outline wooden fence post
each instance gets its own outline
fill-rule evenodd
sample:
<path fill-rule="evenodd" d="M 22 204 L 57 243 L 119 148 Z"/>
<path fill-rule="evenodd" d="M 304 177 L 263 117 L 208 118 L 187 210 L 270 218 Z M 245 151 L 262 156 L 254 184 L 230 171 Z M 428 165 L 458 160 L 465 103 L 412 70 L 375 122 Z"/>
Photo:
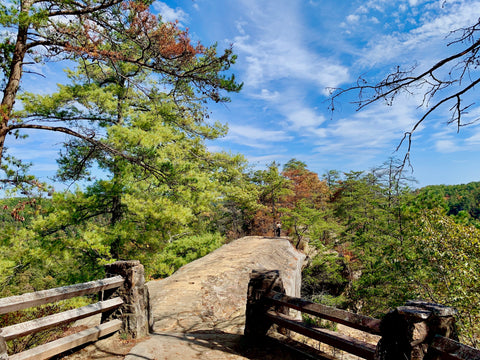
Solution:
<path fill-rule="evenodd" d="M 109 277 L 120 275 L 125 279 L 124 284 L 119 288 L 113 291 L 105 291 L 103 294 L 104 300 L 108 298 L 118 296 L 122 298 L 124 303 L 121 307 L 113 311 L 102 313 L 102 323 L 112 319 L 121 319 L 123 324 L 123 330 L 130 338 L 139 338 L 148 335 L 150 327 L 150 315 L 148 289 L 145 285 L 144 268 L 142 264 L 137 260 L 119 261 L 106 265 L 106 275 Z"/>
<path fill-rule="evenodd" d="M 422 301 L 408 301 L 405 306 L 399 307 L 387 314 L 380 324 L 380 328 L 382 337 L 378 344 L 375 356 L 375 360 L 432 360 L 437 358 L 427 353 L 429 345 L 433 340 L 435 335 L 439 335 L 458 340 L 455 323 L 455 309 L 441 305 L 429 303 Z"/>
<path fill-rule="evenodd" d="M 8 358 L 7 347 L 6 342 L 3 336 L 0 335 L 0 360 L 7 360 Z M 2 330 L 0 328 L 0 334 Z"/>
<path fill-rule="evenodd" d="M 280 293 L 285 294 L 285 290 L 278 270 L 260 271 L 252 270 L 248 287 L 245 324 L 244 335 L 251 341 L 259 340 L 265 336 L 273 323 L 265 315 L 266 310 L 272 306 L 266 303 L 262 298 L 262 296 L 272 290 Z M 283 313 L 288 313 L 288 308 L 277 308 L 276 310 Z"/>

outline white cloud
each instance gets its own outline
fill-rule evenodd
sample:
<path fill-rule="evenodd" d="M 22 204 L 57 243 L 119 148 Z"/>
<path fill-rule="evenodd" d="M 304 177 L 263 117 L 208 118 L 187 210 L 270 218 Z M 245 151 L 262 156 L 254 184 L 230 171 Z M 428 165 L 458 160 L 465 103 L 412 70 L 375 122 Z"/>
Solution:
<path fill-rule="evenodd" d="M 442 13 L 431 16 L 428 14 L 423 15 L 423 24 L 406 33 L 392 33 L 372 38 L 361 58 L 359 65 L 369 67 L 374 65 L 390 63 L 394 59 L 398 64 L 405 60 L 412 61 L 412 58 L 425 56 L 428 61 L 432 61 L 428 55 L 435 56 L 435 53 L 431 50 L 446 49 L 446 44 L 445 37 L 453 30 L 473 25 L 478 19 L 478 12 L 472 10 L 480 7 L 480 1 L 475 1 L 466 3 L 454 4 Z M 438 42 L 438 47 L 433 45 Z M 418 5 L 418 1 L 413 2 Z"/>
<path fill-rule="evenodd" d="M 359 15 L 355 14 L 351 14 L 349 15 L 348 15 L 346 19 L 348 21 L 346 22 L 353 23 L 357 23 L 359 21 L 360 17 Z"/>
<path fill-rule="evenodd" d="M 449 153 L 456 152 L 462 150 L 457 144 L 455 141 L 447 139 L 442 139 L 444 140 L 439 140 L 435 142 L 435 150 L 441 153 Z"/>
<path fill-rule="evenodd" d="M 310 107 L 301 100 L 297 100 L 293 97 L 285 94 L 285 98 L 291 99 L 287 102 L 279 103 L 276 106 L 286 121 L 285 126 L 289 133 L 295 133 L 304 138 L 314 138 L 325 135 L 325 130 L 323 125 L 326 118 L 315 109 Z"/>
<path fill-rule="evenodd" d="M 153 2 L 153 8 L 157 11 L 159 12 L 162 17 L 162 20 L 166 22 L 174 22 L 178 20 L 180 22 L 186 21 L 188 19 L 188 15 L 180 8 L 172 9 L 174 8 L 169 7 L 166 3 L 158 1 Z"/>
<path fill-rule="evenodd" d="M 271 147 L 272 143 L 290 140 L 292 137 L 283 130 L 274 128 L 274 130 L 257 127 L 249 125 L 229 125 L 229 131 L 226 137 L 223 138 L 222 141 L 230 141 L 242 145 L 259 149 L 266 149 Z"/>
<path fill-rule="evenodd" d="M 240 35 L 234 38 L 234 45 L 240 59 L 245 59 L 245 90 L 252 90 L 260 88 L 268 88 L 269 82 L 285 80 L 300 87 L 306 83 L 316 86 L 320 92 L 326 94 L 325 87 L 330 86 L 336 86 L 346 81 L 349 77 L 348 69 L 342 65 L 335 59 L 321 56 L 310 48 L 308 30 L 304 27 L 302 17 L 296 3 L 289 1 L 280 1 L 273 3 L 262 3 L 261 10 L 257 1 L 245 0 L 241 4 L 245 5 L 242 12 L 248 19 L 240 21 L 241 27 Z"/>
<path fill-rule="evenodd" d="M 324 116 L 316 114 L 314 110 L 309 108 L 304 107 L 293 111 L 288 115 L 288 119 L 298 130 L 305 129 L 314 129 L 320 126 L 325 120 Z"/>
<path fill-rule="evenodd" d="M 326 123 L 325 136 L 318 139 L 315 143 L 317 152 L 336 154 L 342 154 L 353 159 L 357 157 L 361 158 L 373 156 L 383 152 L 386 157 L 393 153 L 396 147 L 400 142 L 405 132 L 410 130 L 417 118 L 415 114 L 416 108 L 404 102 L 400 102 L 388 108 L 382 104 L 376 104 L 349 117 L 336 120 Z M 417 129 L 417 133 L 422 131 L 423 127 Z"/>
<path fill-rule="evenodd" d="M 255 98 L 268 101 L 271 102 L 278 101 L 280 97 L 280 93 L 277 91 L 273 91 L 273 92 L 267 89 L 261 89 L 260 93 L 254 94 L 253 92 L 250 96 L 253 98 Z"/>
<path fill-rule="evenodd" d="M 244 26 L 248 25 L 248 23 L 244 21 L 236 21 L 236 28 L 239 33 L 243 36 L 246 34 L 244 27 Z"/>
<path fill-rule="evenodd" d="M 466 139 L 467 143 L 474 144 L 480 144 L 480 132 L 477 132 L 477 133 L 473 135 Z"/>
<path fill-rule="evenodd" d="M 471 135 L 468 136 L 465 140 L 469 147 L 470 146 L 476 145 L 480 145 L 480 123 L 476 123 L 462 129 L 462 132 L 466 132 L 468 130 Z"/>

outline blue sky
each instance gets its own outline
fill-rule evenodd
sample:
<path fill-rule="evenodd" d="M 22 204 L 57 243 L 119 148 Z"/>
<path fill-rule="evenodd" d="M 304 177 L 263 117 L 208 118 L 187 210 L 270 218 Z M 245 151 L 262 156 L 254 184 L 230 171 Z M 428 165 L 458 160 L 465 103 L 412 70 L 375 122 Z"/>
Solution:
<path fill-rule="evenodd" d="M 418 120 L 425 109 L 417 108 L 421 98 L 420 93 L 398 98 L 392 107 L 377 103 L 357 112 L 350 96 L 343 97 L 333 115 L 328 111 L 328 87 L 348 87 L 361 75 L 377 81 L 397 65 L 416 65 L 423 70 L 448 54 L 452 49 L 446 45 L 455 38 L 449 31 L 474 24 L 480 16 L 480 0 L 362 0 L 184 0 L 155 2 L 152 8 L 168 21 L 179 20 L 181 27 L 188 28 L 192 38 L 208 45 L 217 42 L 220 49 L 232 45 L 238 59 L 232 70 L 244 87 L 240 94 L 231 94 L 231 103 L 220 105 L 210 104 L 211 118 L 229 124 L 228 136 L 209 143 L 209 149 L 243 153 L 255 167 L 262 168 L 273 161 L 283 164 L 292 158 L 304 161 L 311 170 L 322 174 L 331 169 L 342 171 L 367 170 L 380 165 L 392 156 L 403 157 L 405 149 L 395 150 L 404 133 Z M 444 108 L 422 125 L 414 137 L 411 160 L 418 187 L 433 184 L 454 184 L 480 181 L 478 158 L 480 154 L 480 127 L 475 124 L 464 128 L 458 133 L 455 125 L 447 125 L 449 114 Z M 53 174 L 58 144 L 64 139 L 52 134 L 42 134 L 44 141 L 39 143 L 38 136 L 19 142 L 8 144 L 11 150 L 34 163 L 33 171 L 43 177 Z M 54 91 L 60 69 L 46 66 L 41 70 L 47 77 L 43 79 L 26 78 L 24 87 L 41 92 Z M 480 108 L 473 106 L 466 118 L 480 116 Z"/>

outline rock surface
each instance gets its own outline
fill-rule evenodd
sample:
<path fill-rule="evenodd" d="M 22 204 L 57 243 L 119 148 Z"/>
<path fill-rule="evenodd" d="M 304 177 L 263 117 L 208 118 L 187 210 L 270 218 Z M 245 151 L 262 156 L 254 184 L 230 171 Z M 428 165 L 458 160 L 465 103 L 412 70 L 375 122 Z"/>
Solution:
<path fill-rule="evenodd" d="M 279 270 L 287 294 L 299 297 L 301 281 L 301 269 L 305 256 L 294 249 L 288 240 L 283 238 L 253 237 L 246 237 L 227 244 L 202 258 L 184 266 L 168 278 L 148 283 L 151 310 L 153 317 L 153 328 L 149 338 L 135 346 L 125 358 L 127 360 L 194 359 L 294 359 L 278 347 L 266 345 L 256 349 L 244 345 L 242 335 L 244 326 L 247 289 L 252 270 Z"/>

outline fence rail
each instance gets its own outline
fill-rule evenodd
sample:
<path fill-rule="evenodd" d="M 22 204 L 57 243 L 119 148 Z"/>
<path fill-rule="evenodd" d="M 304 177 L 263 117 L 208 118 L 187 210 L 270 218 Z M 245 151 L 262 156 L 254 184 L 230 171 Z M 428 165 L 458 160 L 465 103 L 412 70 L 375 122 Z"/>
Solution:
<path fill-rule="evenodd" d="M 331 330 L 314 327 L 306 325 L 304 322 L 291 318 L 285 315 L 278 314 L 272 311 L 268 311 L 266 315 L 273 323 L 290 330 L 310 338 L 321 342 L 365 359 L 373 360 L 376 348 L 377 347 L 349 336 L 343 335 Z"/>
<path fill-rule="evenodd" d="M 435 353 L 439 355 L 441 359 L 450 360 L 480 360 L 480 350 L 473 348 L 463 344 L 456 341 L 442 336 L 436 335 L 433 341 L 430 345 L 430 347 L 433 351 Z"/>
<path fill-rule="evenodd" d="M 352 328 L 376 335 L 380 334 L 380 320 L 365 316 L 348 312 L 340 309 L 310 302 L 303 299 L 291 297 L 275 291 L 271 291 L 264 295 L 264 301 L 278 307 L 287 307 L 320 318 L 345 325 Z M 270 310 L 264 315 L 275 324 L 310 338 L 321 342 L 365 359 L 373 360 L 376 348 L 376 346 L 346 335 L 326 329 L 312 326 L 283 314 L 279 314 Z"/>
<path fill-rule="evenodd" d="M 148 332 L 147 314 L 136 312 L 138 308 L 140 312 L 147 311 L 147 294 L 144 285 L 144 274 L 143 266 L 137 261 L 120 261 L 113 264 L 107 265 L 107 275 L 112 276 L 104 279 L 15 296 L 0 299 L 0 315 L 24 309 L 85 295 L 99 293 L 101 299 L 97 303 L 13 325 L 0 329 L 0 360 L 43 360 L 99 339 L 122 329 L 131 337 L 142 337 Z M 17 339 L 21 337 L 92 316 L 98 314 L 102 314 L 101 324 L 16 354 L 8 355 L 6 341 Z M 121 309 L 128 306 L 128 312 Z M 134 317 L 136 321 L 131 321 Z"/>
<path fill-rule="evenodd" d="M 117 331 L 122 327 L 122 320 L 114 320 L 86 330 L 36 347 L 19 353 L 8 356 L 5 342 L 75 321 L 118 308 L 124 304 L 123 300 L 118 296 L 104 301 L 59 313 L 5 327 L 0 330 L 0 340 L 3 344 L 4 351 L 0 355 L 0 359 L 20 360 L 33 359 L 45 359 L 97 339 L 102 336 L 108 335 Z M 120 275 L 115 277 L 84 283 L 15 296 L 0 299 L 0 315 L 36 306 L 68 299 L 79 296 L 101 292 L 107 290 L 118 288 L 126 281 Z"/>
<path fill-rule="evenodd" d="M 15 296 L 0 299 L 0 314 L 10 313 L 11 312 L 58 301 L 68 299 L 79 296 L 96 293 L 113 288 L 117 288 L 123 284 L 124 280 L 122 276 L 116 276 L 114 277 L 78 284 L 46 290 Z"/>
<path fill-rule="evenodd" d="M 278 271 L 253 271 L 251 277 L 248 290 L 246 315 L 245 336 L 254 342 L 265 336 L 274 323 L 281 329 L 289 330 L 364 359 L 373 360 L 383 360 L 402 359 L 421 360 L 425 358 L 440 360 L 480 360 L 480 350 L 462 344 L 455 340 L 456 334 L 454 310 L 444 306 L 418 301 L 412 301 L 390 312 L 381 320 L 353 313 L 286 295 Z M 290 308 L 310 315 L 372 334 L 382 336 L 376 345 L 330 330 L 313 326 L 288 315 Z M 305 358 L 331 359 L 332 357 L 309 347 Z M 306 345 L 297 343 L 298 351 L 304 351 Z"/>
<path fill-rule="evenodd" d="M 273 291 L 271 291 L 263 297 L 266 300 L 277 306 L 285 306 L 302 312 L 311 315 L 345 325 L 355 329 L 363 331 L 371 334 L 380 335 L 380 320 L 374 318 L 353 313 L 332 307 L 307 301 L 303 299 L 291 297 L 284 294 Z"/>

